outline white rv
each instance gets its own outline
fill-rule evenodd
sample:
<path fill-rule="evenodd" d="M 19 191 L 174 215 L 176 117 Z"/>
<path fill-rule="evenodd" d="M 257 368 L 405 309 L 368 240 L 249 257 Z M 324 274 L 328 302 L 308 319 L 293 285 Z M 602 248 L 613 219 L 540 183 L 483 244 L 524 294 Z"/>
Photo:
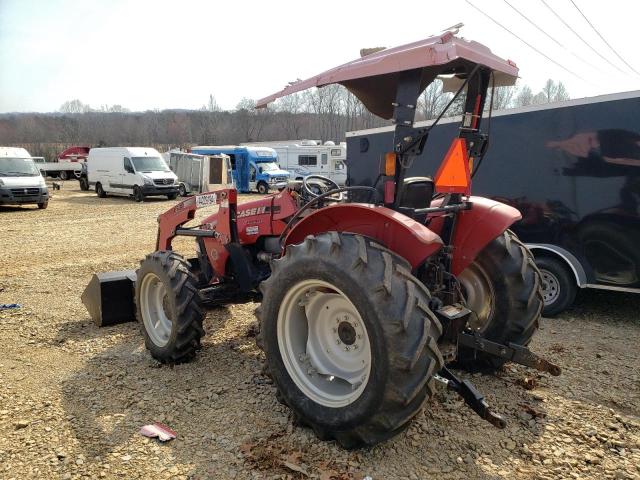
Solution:
<path fill-rule="evenodd" d="M 244 145 L 263 146 L 272 148 L 277 152 L 279 166 L 283 169 L 289 171 L 292 179 L 301 179 L 310 174 L 326 176 L 340 185 L 345 185 L 347 178 L 346 161 L 346 143 L 335 144 L 334 142 L 328 141 L 323 144 L 314 140 L 298 140 L 296 141 L 281 141 L 250 143 L 242 144 Z"/>
<path fill-rule="evenodd" d="M 0 147 L 0 205 L 37 204 L 38 208 L 43 209 L 48 206 L 49 194 L 44 179 L 35 165 L 31 156 L 25 148 Z"/>
<path fill-rule="evenodd" d="M 92 148 L 87 159 L 87 177 L 89 186 L 94 186 L 96 192 L 99 197 L 104 197 L 109 194 L 132 196 L 136 201 L 143 201 L 146 196 L 166 196 L 171 200 L 176 198 L 178 193 L 178 178 L 171 170 L 159 152 L 152 148 L 136 147 L 112 147 L 110 148 Z"/>

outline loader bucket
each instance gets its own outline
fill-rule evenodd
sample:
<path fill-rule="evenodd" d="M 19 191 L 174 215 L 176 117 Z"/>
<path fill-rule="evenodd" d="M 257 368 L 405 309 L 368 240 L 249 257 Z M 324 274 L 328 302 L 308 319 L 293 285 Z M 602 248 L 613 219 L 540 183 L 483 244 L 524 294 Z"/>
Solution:
<path fill-rule="evenodd" d="M 81 296 L 82 301 L 96 325 L 100 327 L 128 322 L 136 320 L 134 302 L 136 274 L 135 270 L 128 270 L 124 271 L 108 272 L 94 274 Z"/>

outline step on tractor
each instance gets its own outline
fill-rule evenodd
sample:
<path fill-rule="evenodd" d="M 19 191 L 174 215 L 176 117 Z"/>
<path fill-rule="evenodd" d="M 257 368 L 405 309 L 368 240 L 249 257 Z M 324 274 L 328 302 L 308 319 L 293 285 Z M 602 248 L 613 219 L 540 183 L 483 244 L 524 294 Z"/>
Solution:
<path fill-rule="evenodd" d="M 284 90 L 258 102 L 259 108 L 287 94 L 336 83 L 346 87 L 372 112 L 395 125 L 394 143 L 382 158 L 370 158 L 372 184 L 339 186 L 328 178 L 314 175 L 289 183 L 281 192 L 239 205 L 236 189 L 228 188 L 187 198 L 159 216 L 156 251 L 146 256 L 135 274 L 122 274 L 135 283 L 135 307 L 148 350 L 160 363 L 175 364 L 191 360 L 202 344 L 204 311 L 209 306 L 257 301 L 257 343 L 266 358 L 265 370 L 277 389 L 279 399 L 289 407 L 300 424 L 311 427 L 321 439 L 334 439 L 346 448 L 374 445 L 401 432 L 434 394 L 437 382 L 456 392 L 480 417 L 502 429 L 507 421 L 492 409 L 477 388 L 451 369 L 494 370 L 510 360 L 557 376 L 561 369 L 526 348 L 539 326 L 542 308 L 541 277 L 530 252 L 508 228 L 521 217 L 516 209 L 492 200 L 471 195 L 471 178 L 480 165 L 490 139 L 480 128 L 483 116 L 490 118 L 489 88 L 514 84 L 518 71 L 514 63 L 495 56 L 487 47 L 446 33 L 413 43 L 377 51 L 309 79 L 289 84 Z M 409 166 L 425 147 L 431 126 L 418 128 L 413 125 L 420 94 L 437 78 L 455 95 L 433 125 L 455 104 L 463 108 L 458 133 L 435 176 L 406 176 Z M 195 238 L 197 258 L 186 259 L 171 249 L 176 236 Z M 196 210 L 217 205 L 214 214 L 195 222 Z"/>

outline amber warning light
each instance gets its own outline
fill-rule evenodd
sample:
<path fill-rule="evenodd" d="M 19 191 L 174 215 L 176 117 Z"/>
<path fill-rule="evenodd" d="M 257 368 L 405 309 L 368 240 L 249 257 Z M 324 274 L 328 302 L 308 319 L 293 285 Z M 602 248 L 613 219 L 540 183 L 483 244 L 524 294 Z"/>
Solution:
<path fill-rule="evenodd" d="M 467 151 L 466 142 L 464 138 L 456 138 L 452 143 L 446 155 L 435 176 L 435 189 L 437 193 L 456 193 L 470 195 L 471 191 L 471 183 L 469 163 L 469 159 Z"/>

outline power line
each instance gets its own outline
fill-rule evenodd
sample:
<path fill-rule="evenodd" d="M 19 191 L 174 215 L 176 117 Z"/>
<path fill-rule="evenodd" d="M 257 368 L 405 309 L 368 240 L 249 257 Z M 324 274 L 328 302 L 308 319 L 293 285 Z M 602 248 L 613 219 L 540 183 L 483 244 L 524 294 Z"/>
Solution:
<path fill-rule="evenodd" d="M 519 40 L 537 53 L 545 58 L 549 61 L 565 71 L 581 80 L 586 81 L 585 79 L 580 76 L 554 60 L 538 49 L 516 34 L 486 13 L 475 5 L 469 0 L 465 0 L 469 5 L 486 17 L 503 29 Z"/>
<path fill-rule="evenodd" d="M 506 4 L 524 19 L 535 28 L 544 35 L 573 56 L 584 63 L 601 72 L 603 72 L 603 70 L 575 53 L 559 41 L 553 36 L 548 33 L 534 22 L 528 17 L 519 10 L 507 0 L 503 0 Z"/>
<path fill-rule="evenodd" d="M 602 55 L 566 22 L 545 0 L 540 0 L 554 15 L 560 21 L 577 37 L 589 48 L 601 58 L 622 73 L 626 73 L 616 65 L 607 58 Z"/>
<path fill-rule="evenodd" d="M 575 8 L 589 25 L 595 32 L 600 38 L 619 59 L 636 74 L 640 76 L 640 73 L 633 68 L 609 43 L 589 20 L 586 16 L 576 4 L 573 0 L 570 0 Z"/>

